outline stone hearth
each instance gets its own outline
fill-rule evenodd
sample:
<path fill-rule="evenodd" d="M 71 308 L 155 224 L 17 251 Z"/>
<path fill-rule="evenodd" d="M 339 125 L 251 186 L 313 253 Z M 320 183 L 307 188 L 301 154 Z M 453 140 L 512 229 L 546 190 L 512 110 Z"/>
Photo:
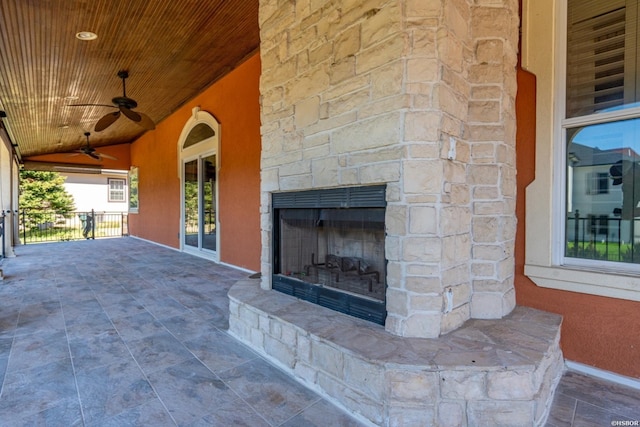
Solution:
<path fill-rule="evenodd" d="M 270 290 L 261 289 L 257 280 L 246 279 L 238 282 L 230 289 L 230 332 L 309 386 L 362 419 L 375 425 L 392 426 L 539 426 L 545 422 L 555 389 L 565 367 L 559 345 L 561 316 L 519 306 L 510 314 L 501 320 L 471 320 L 455 331 L 437 338 L 410 338 L 393 335 L 380 326 Z"/>

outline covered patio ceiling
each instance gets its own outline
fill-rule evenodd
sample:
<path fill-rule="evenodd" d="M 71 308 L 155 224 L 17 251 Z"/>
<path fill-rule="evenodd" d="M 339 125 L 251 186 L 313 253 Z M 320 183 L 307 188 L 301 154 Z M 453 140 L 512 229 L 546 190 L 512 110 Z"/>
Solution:
<path fill-rule="evenodd" d="M 153 122 L 158 123 L 247 58 L 259 48 L 258 0 L 134 0 L 120 1 L 98 0 L 1 0 L 0 10 L 0 115 L 7 116 L 0 119 L 21 159 L 38 155 L 74 151 L 86 143 L 84 132 L 91 132 L 91 145 L 95 147 L 129 143 L 142 135 L 146 130 L 123 115 L 104 131 L 97 132 L 93 129 L 100 118 L 119 110 L 110 107 L 112 98 L 123 95 L 122 81 L 118 76 L 119 70 L 127 70 L 126 95 L 139 104 L 133 110 L 147 115 Z M 97 35 L 96 40 L 81 40 L 75 36 L 80 32 L 91 32 Z M 72 104 L 104 104 L 93 106 L 69 106 Z"/>

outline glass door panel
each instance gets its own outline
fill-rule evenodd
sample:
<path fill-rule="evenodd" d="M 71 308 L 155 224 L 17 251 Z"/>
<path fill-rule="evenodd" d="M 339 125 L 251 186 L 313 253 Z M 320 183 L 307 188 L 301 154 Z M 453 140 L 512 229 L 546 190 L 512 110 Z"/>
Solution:
<path fill-rule="evenodd" d="M 212 155 L 202 159 L 202 168 L 203 174 L 202 187 L 202 197 L 203 215 L 201 222 L 203 226 L 202 233 L 202 249 L 216 251 L 216 207 L 217 203 L 216 198 L 216 156 Z"/>
<path fill-rule="evenodd" d="M 198 160 L 193 160 L 184 163 L 184 207 L 184 244 L 195 248 L 199 248 L 199 232 L 200 224 L 198 188 Z"/>

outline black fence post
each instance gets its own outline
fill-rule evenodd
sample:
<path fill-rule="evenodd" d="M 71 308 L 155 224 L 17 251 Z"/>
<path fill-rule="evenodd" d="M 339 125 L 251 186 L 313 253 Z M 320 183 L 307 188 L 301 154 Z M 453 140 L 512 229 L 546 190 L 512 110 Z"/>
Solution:
<path fill-rule="evenodd" d="M 91 237 L 94 241 L 95 239 L 95 212 L 93 208 L 91 211 Z"/>
<path fill-rule="evenodd" d="M 27 236 L 26 217 L 26 211 L 27 210 L 23 209 L 22 214 L 22 219 L 23 237 L 23 241 L 26 246 L 27 243 Z"/>
<path fill-rule="evenodd" d="M 609 261 L 609 221 L 607 217 L 605 217 L 605 228 L 606 232 L 605 237 L 605 259 Z"/>
<path fill-rule="evenodd" d="M 579 212 L 577 209 L 575 213 L 574 234 L 574 256 L 577 257 L 579 252 L 578 253 L 579 232 Z"/>
<path fill-rule="evenodd" d="M 621 218 L 617 218 L 617 225 L 618 245 L 618 261 L 622 261 L 622 235 L 621 226 L 622 220 Z"/>
<path fill-rule="evenodd" d="M 5 258 L 5 235 L 4 231 L 5 223 L 5 212 L 3 209 L 0 219 L 0 230 L 2 249 L 1 254 L 1 258 Z"/>
<path fill-rule="evenodd" d="M 630 246 L 631 258 L 631 262 L 635 262 L 636 261 L 635 242 L 635 218 L 632 218 L 630 222 L 631 234 L 630 241 L 631 245 Z"/>

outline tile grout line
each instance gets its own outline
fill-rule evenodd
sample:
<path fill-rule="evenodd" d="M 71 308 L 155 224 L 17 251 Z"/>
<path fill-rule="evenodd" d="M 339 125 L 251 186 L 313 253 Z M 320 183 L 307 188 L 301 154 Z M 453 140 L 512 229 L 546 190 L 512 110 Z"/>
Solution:
<path fill-rule="evenodd" d="M 317 399 L 294 414 L 289 418 L 285 420 L 276 427 L 282 426 L 296 417 L 302 414 L 309 409 L 323 400 L 323 399 L 320 395 L 316 393 L 317 397 Z"/>
<path fill-rule="evenodd" d="M 578 399 L 572 398 L 574 399 L 573 406 L 573 410 L 571 416 L 571 427 L 575 426 L 574 425 L 576 415 L 577 411 Z"/>
<path fill-rule="evenodd" d="M 228 333 L 228 330 L 223 330 L 217 327 L 214 327 L 215 329 L 229 337 L 234 339 L 234 341 L 241 345 L 253 353 L 255 357 L 251 359 L 247 360 L 242 363 L 231 368 L 226 369 L 219 372 L 222 373 L 229 371 L 229 370 L 238 368 L 249 363 L 253 362 L 258 359 L 263 359 L 261 360 L 269 362 L 264 358 L 257 352 Z M 262 419 L 271 427 L 277 427 L 283 424 L 282 423 L 275 425 L 263 416 L 263 414 L 259 411 L 252 405 L 242 396 L 235 390 L 225 381 L 221 379 L 219 375 L 218 376 L 224 384 L 238 396 L 240 400 L 244 403 L 250 408 Z"/>
<path fill-rule="evenodd" d="M 233 388 L 217 374 L 214 371 L 214 373 L 225 385 L 227 387 L 244 403 L 258 416 L 266 422 L 269 426 L 273 427 L 277 427 L 281 424 L 275 425 L 265 418 L 261 412 L 260 412 Z M 247 360 L 242 363 L 231 368 L 226 369 L 219 372 L 222 373 L 235 369 L 236 369 L 254 361 L 257 359 L 261 358 L 258 354 L 254 358 Z"/>
<path fill-rule="evenodd" d="M 61 313 L 63 320 L 66 341 L 67 343 L 67 349 L 72 369 L 78 402 L 79 407 L 83 425 L 87 425 L 85 418 L 84 410 L 81 396 L 76 373 L 76 369 L 73 356 L 71 350 L 70 345 L 70 341 L 67 326 L 67 321 L 64 310 L 63 305 L 61 301 L 60 289 L 56 288 L 56 293 L 58 297 L 58 303 L 60 306 Z M 54 281 L 57 282 L 57 281 L 54 277 Z"/>

